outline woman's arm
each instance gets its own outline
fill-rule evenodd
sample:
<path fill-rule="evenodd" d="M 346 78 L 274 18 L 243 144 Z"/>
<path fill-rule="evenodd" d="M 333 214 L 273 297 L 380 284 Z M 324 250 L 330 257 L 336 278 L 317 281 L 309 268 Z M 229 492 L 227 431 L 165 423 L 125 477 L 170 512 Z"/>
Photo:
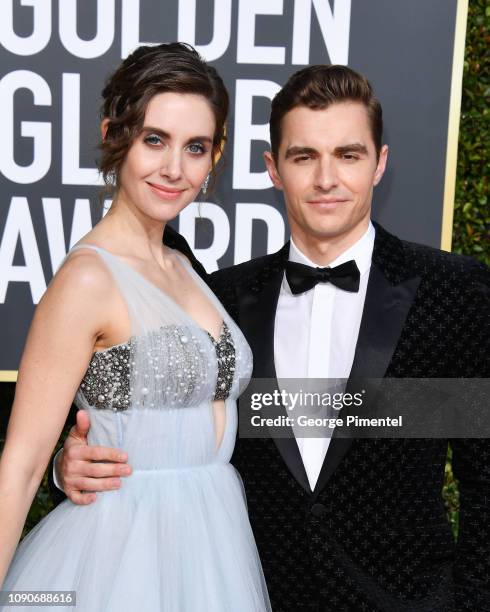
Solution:
<path fill-rule="evenodd" d="M 37 308 L 31 326 L 20 365 L 16 393 L 8 427 L 6 440 L 0 463 L 0 586 L 3 581 L 23 528 L 26 516 L 62 429 L 75 394 L 90 360 L 96 340 L 103 335 L 109 320 L 108 310 L 114 295 L 114 284 L 108 271 L 95 253 L 78 251 L 70 258 L 57 273 Z"/>

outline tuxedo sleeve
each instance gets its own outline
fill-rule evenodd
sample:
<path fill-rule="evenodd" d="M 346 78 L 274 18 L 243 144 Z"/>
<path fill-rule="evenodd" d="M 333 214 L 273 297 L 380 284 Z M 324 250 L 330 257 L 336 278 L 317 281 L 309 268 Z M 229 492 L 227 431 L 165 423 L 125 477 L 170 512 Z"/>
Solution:
<path fill-rule="evenodd" d="M 208 285 L 233 319 L 238 325 L 238 313 L 237 306 L 236 287 L 239 280 L 236 267 L 229 268 L 225 268 L 212 273 L 208 277 Z"/>
<path fill-rule="evenodd" d="M 58 452 L 57 448 L 51 459 L 48 468 L 48 486 L 50 495 L 53 503 L 56 506 L 66 499 L 65 493 L 57 487 L 54 481 L 54 460 Z M 66 431 L 76 423 L 76 414 L 77 410 L 75 406 L 72 406 L 69 413 L 63 430 Z"/>
<path fill-rule="evenodd" d="M 64 492 L 59 488 L 57 486 L 54 480 L 54 461 L 56 457 L 57 453 L 51 458 L 48 468 L 48 483 L 50 495 L 52 500 L 55 507 L 65 500 L 66 496 Z"/>
<path fill-rule="evenodd" d="M 453 453 L 453 473 L 458 482 L 460 501 L 459 528 L 454 567 L 454 574 L 456 593 L 457 611 L 490 610 L 490 439 L 456 439 L 451 441 Z"/>
<path fill-rule="evenodd" d="M 209 276 L 204 267 L 195 256 L 185 238 L 171 227 L 171 226 L 167 224 L 163 236 L 163 243 L 171 248 L 179 250 L 184 255 L 188 258 L 193 268 L 205 282 L 209 284 Z"/>
<path fill-rule="evenodd" d="M 450 441 L 453 453 L 453 473 L 458 482 L 460 501 L 459 529 L 454 567 L 454 574 L 456 590 L 456 610 L 462 611 L 490 610 L 490 438 L 480 439 L 454 439 Z M 479 265 L 469 284 L 473 286 L 468 301 L 468 307 L 471 311 L 472 327 L 465 332 L 472 337 L 466 343 L 465 357 L 471 364 L 471 371 L 467 375 L 479 378 L 490 378 L 489 358 L 490 352 L 490 341 L 488 333 L 488 322 L 490 310 L 489 269 Z"/>

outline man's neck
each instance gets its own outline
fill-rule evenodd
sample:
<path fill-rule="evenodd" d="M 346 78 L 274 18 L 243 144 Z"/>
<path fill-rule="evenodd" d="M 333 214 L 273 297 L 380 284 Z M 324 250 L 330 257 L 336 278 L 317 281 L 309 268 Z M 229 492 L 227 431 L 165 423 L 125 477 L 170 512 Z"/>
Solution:
<path fill-rule="evenodd" d="M 318 266 L 324 267 L 328 266 L 349 249 L 361 240 L 369 230 L 370 224 L 369 218 L 367 224 L 357 228 L 357 231 L 341 236 L 324 239 L 320 239 L 316 237 L 307 236 L 302 233 L 297 233 L 293 230 L 291 234 L 291 239 L 297 250 L 313 263 Z"/>

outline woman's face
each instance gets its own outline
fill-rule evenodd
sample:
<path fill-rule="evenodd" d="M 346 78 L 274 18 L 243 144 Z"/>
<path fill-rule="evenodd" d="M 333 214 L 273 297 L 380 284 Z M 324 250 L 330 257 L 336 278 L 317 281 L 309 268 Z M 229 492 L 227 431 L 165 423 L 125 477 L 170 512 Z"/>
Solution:
<path fill-rule="evenodd" d="M 142 131 L 134 140 L 121 167 L 117 200 L 122 200 L 154 221 L 166 222 L 176 217 L 182 209 L 195 199 L 212 165 L 212 146 L 215 127 L 215 118 L 207 100 L 202 95 L 165 92 L 154 96 L 149 102 L 146 112 Z"/>

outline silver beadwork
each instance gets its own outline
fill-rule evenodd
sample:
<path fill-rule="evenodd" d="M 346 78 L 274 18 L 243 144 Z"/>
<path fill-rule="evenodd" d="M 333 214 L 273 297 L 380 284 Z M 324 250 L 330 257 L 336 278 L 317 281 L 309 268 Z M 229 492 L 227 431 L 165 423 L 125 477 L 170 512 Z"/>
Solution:
<path fill-rule="evenodd" d="M 166 325 L 143 336 L 133 337 L 126 343 L 94 353 L 79 390 L 88 405 L 102 410 L 124 411 L 134 406 L 157 408 L 167 406 L 183 406 L 194 405 L 206 399 L 226 399 L 231 392 L 237 358 L 231 334 L 225 322 L 218 341 L 208 334 L 213 346 L 207 345 L 202 329 L 196 334 L 195 327 L 182 325 Z M 215 390 L 209 385 L 217 372 Z"/>
<path fill-rule="evenodd" d="M 84 378 L 80 386 L 81 391 L 89 404 L 98 408 L 124 410 L 128 408 L 130 395 L 129 386 L 129 367 L 128 360 L 131 348 L 131 340 L 126 344 L 119 345 L 106 350 L 94 353 Z"/>
<path fill-rule="evenodd" d="M 209 336 L 215 348 L 218 362 L 218 373 L 214 400 L 223 400 L 227 399 L 230 393 L 233 382 L 236 356 L 235 349 L 232 337 L 227 325 L 223 322 L 223 327 L 220 336 L 217 341 L 208 333 Z"/>

